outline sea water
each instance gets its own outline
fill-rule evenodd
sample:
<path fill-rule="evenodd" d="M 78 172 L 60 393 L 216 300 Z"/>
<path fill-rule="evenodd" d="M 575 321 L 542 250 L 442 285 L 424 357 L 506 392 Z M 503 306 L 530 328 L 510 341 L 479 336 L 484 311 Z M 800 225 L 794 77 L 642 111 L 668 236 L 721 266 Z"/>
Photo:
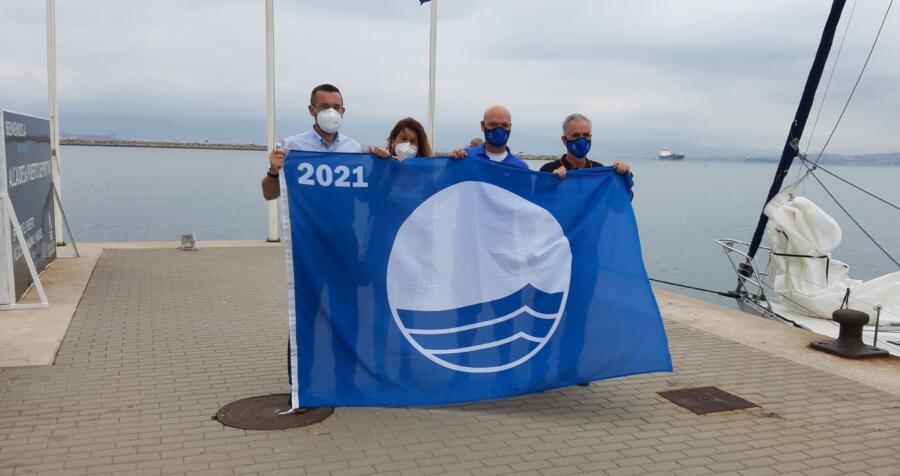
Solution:
<path fill-rule="evenodd" d="M 261 195 L 260 183 L 268 164 L 264 152 L 209 150 L 64 146 L 61 151 L 63 204 L 78 242 L 177 241 L 183 233 L 194 233 L 202 246 L 202 240 L 262 240 L 266 238 L 267 206 Z M 737 282 L 734 272 L 715 239 L 726 238 L 749 241 L 757 222 L 777 164 L 693 160 L 689 158 L 680 162 L 664 162 L 648 159 L 627 159 L 635 175 L 634 202 L 646 266 L 650 277 L 718 290 L 732 290 Z M 868 279 L 899 269 L 844 214 L 812 178 L 798 190 L 834 217 L 843 229 L 844 239 L 833 257 L 849 263 L 851 278 Z M 900 260 L 900 213 L 821 172 L 819 176 L 854 217 L 896 258 Z M 900 167 L 832 166 L 826 168 L 895 204 L 900 204 Z M 731 302 L 713 295 L 673 287 L 672 290 L 721 303 Z M 797 176 L 796 166 L 787 177 L 786 184 Z M 543 163 L 535 162 L 528 165 L 536 169 Z"/>

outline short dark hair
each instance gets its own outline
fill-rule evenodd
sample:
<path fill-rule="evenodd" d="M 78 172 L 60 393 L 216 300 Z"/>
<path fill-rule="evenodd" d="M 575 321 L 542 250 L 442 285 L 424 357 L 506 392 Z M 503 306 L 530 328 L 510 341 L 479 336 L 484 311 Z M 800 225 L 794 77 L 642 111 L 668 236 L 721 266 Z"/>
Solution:
<path fill-rule="evenodd" d="M 310 97 L 310 105 L 314 105 L 316 93 L 322 91 L 332 93 L 337 93 L 342 95 L 337 87 L 333 85 L 325 83 L 326 84 L 321 84 L 315 87 L 312 91 Z"/>

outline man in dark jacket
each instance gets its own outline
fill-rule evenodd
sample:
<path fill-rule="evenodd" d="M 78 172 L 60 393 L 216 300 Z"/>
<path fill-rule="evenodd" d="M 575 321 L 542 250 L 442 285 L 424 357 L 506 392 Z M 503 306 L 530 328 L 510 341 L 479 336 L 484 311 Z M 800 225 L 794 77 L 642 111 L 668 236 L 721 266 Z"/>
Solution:
<path fill-rule="evenodd" d="M 560 159 L 546 163 L 539 170 L 543 172 L 551 172 L 557 175 L 560 179 L 564 179 L 568 170 L 596 167 L 603 167 L 601 163 L 586 158 L 591 146 L 592 132 L 592 124 L 589 118 L 583 115 L 576 113 L 566 117 L 562 126 L 563 132 L 562 141 L 568 151 Z M 612 164 L 619 174 L 630 173 L 630 168 L 627 164 L 617 161 Z"/>

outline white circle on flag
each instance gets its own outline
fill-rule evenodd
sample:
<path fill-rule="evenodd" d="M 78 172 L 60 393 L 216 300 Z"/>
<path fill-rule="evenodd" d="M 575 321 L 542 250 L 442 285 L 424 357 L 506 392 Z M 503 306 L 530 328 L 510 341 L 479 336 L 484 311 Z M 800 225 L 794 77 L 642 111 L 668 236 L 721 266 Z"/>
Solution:
<path fill-rule="evenodd" d="M 470 181 L 453 185 L 428 198 L 402 224 L 395 237 L 387 267 L 387 295 L 394 320 L 410 344 L 428 359 L 451 370 L 475 373 L 497 372 L 518 366 L 536 355 L 553 335 L 562 316 L 570 287 L 572 260 L 571 248 L 559 222 L 545 209 L 513 193 L 489 183 Z"/>

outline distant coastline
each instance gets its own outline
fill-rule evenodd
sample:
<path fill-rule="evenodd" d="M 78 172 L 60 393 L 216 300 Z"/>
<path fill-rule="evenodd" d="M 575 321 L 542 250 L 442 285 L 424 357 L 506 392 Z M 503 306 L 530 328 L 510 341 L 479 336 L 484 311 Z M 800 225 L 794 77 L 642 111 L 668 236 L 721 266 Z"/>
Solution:
<path fill-rule="evenodd" d="M 101 139 L 64 138 L 59 140 L 61 145 L 74 146 L 90 146 L 123 147 L 164 148 L 193 149 L 241 150 L 258 151 L 267 151 L 267 146 L 260 144 L 218 143 L 200 142 L 149 141 L 135 140 Z"/>
<path fill-rule="evenodd" d="M 255 144 L 196 142 L 158 141 L 113 139 L 70 138 L 60 138 L 60 144 L 70 146 L 129 147 L 162 148 L 193 149 L 236 150 L 253 151 L 266 151 L 268 146 L 261 144 Z M 559 157 L 555 155 L 527 154 L 519 152 L 519 157 L 526 160 L 554 160 Z M 437 155 L 448 155 L 450 152 L 436 152 Z"/>
<path fill-rule="evenodd" d="M 231 150 L 250 151 L 266 151 L 267 147 L 263 144 L 243 143 L 185 142 L 173 141 L 161 141 L 122 139 L 108 137 L 65 137 L 60 140 L 61 145 L 76 146 L 125 147 L 148 148 L 192 149 Z M 823 165 L 893 166 L 900 166 L 900 152 L 888 153 L 862 154 L 856 155 L 834 154 L 825 154 L 819 162 Z M 763 164 L 778 163 L 779 156 L 737 156 L 719 155 L 691 157 L 691 162 L 739 162 Z M 655 156 L 598 155 L 597 159 L 605 163 L 617 160 L 629 161 L 650 160 L 658 160 Z M 542 154 L 528 154 L 518 151 L 517 156 L 525 160 L 549 161 L 558 159 L 560 155 Z M 446 152 L 437 151 L 436 155 L 446 155 Z"/>

